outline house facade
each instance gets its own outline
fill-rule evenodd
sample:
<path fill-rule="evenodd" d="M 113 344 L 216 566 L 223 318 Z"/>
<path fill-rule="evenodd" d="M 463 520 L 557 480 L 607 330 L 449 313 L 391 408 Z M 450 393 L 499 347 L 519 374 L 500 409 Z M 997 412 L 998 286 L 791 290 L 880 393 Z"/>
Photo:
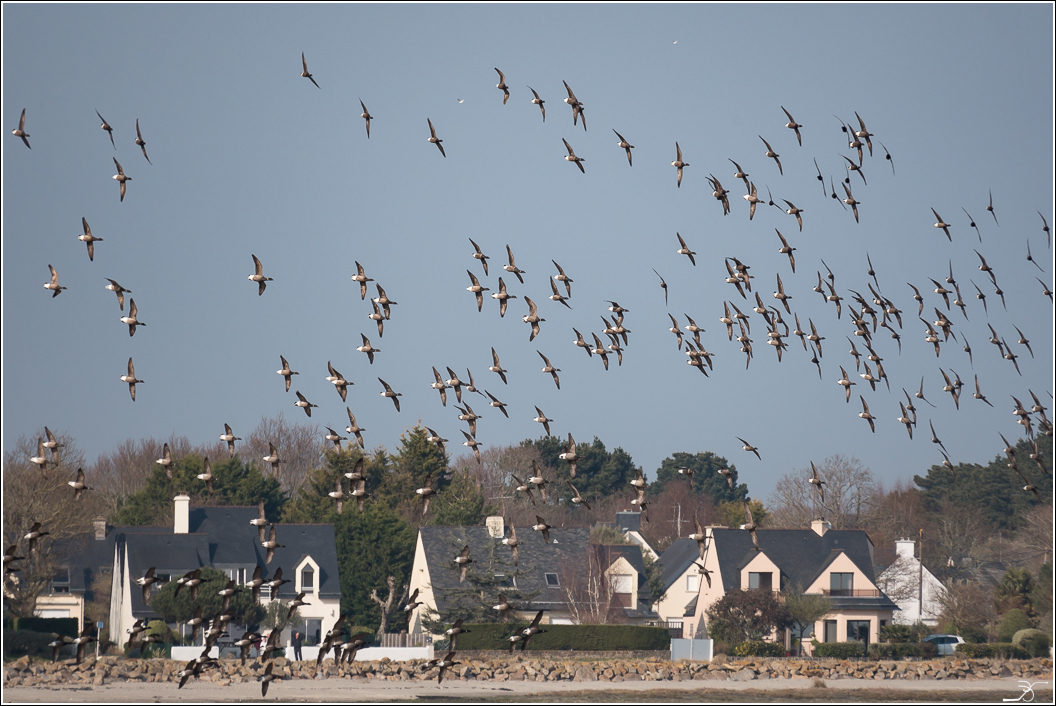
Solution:
<path fill-rule="evenodd" d="M 897 604 L 898 608 L 894 613 L 893 620 L 895 624 L 911 625 L 920 622 L 929 626 L 936 626 L 942 610 L 941 600 L 945 593 L 945 586 L 914 556 L 915 540 L 903 538 L 896 541 L 896 560 L 879 574 L 877 583 L 888 596 Z"/>
<path fill-rule="evenodd" d="M 700 560 L 698 545 L 695 540 L 687 538 L 679 538 L 660 556 L 661 576 L 665 591 L 662 598 L 654 606 L 654 610 L 670 630 L 681 628 L 681 638 L 689 639 L 694 636 L 691 627 L 694 623 L 694 618 L 702 581 L 706 582 L 695 563 Z"/>
<path fill-rule="evenodd" d="M 704 564 L 711 573 L 712 582 L 701 581 L 692 617 L 685 617 L 684 635 L 693 636 L 706 630 L 706 611 L 727 593 L 734 590 L 762 590 L 767 591 L 800 590 L 805 593 L 826 595 L 830 600 L 833 610 L 804 631 L 804 648 L 808 650 L 811 636 L 819 642 L 859 641 L 872 644 L 879 641 L 879 630 L 893 620 L 893 613 L 899 607 L 877 587 L 873 569 L 873 544 L 863 530 L 832 530 L 825 520 L 814 520 L 811 529 L 794 530 L 772 529 L 756 529 L 760 549 L 755 551 L 749 531 L 709 526 L 706 531 L 710 545 Z M 791 647 L 792 633 L 788 630 L 782 637 L 787 648 Z"/>
<path fill-rule="evenodd" d="M 273 594 L 264 586 L 260 596 L 263 605 L 275 600 L 290 601 L 303 590 L 307 604 L 298 609 L 304 621 L 283 632 L 287 643 L 291 629 L 301 629 L 312 643 L 332 628 L 340 614 L 340 587 L 333 525 L 277 525 L 278 541 L 287 546 L 277 548 L 270 564 L 265 564 L 266 552 L 259 540 L 257 528 L 249 524 L 257 515 L 257 507 L 191 507 L 188 495 L 174 498 L 174 521 L 172 527 L 107 526 L 102 518 L 95 520 L 94 534 L 63 541 L 59 548 L 66 559 L 58 578 L 67 577 L 68 583 L 53 582 L 51 591 L 37 600 L 37 612 L 49 617 L 79 617 L 73 614 L 59 616 L 55 611 L 68 609 L 56 600 L 65 596 L 71 604 L 78 603 L 81 618 L 85 597 L 100 580 L 110 580 L 111 596 L 107 629 L 111 640 L 123 645 L 136 619 L 161 619 L 143 599 L 142 588 L 135 582 L 152 566 L 158 579 L 155 589 L 193 570 L 208 566 L 223 572 L 240 586 L 251 580 L 257 566 L 262 567 L 262 578 L 269 581 L 280 567 L 284 578 L 290 581 Z M 231 626 L 232 640 L 241 635 Z"/>
<path fill-rule="evenodd" d="M 644 624 L 657 618 L 648 607 L 651 600 L 641 549 L 637 544 L 615 545 L 590 545 L 590 528 L 550 528 L 550 543 L 527 525 L 517 531 L 519 560 L 515 566 L 511 549 L 501 541 L 511 534 L 502 517 L 488 517 L 484 527 L 420 527 L 409 586 L 410 592 L 419 591 L 417 600 L 424 604 L 414 612 L 409 627 L 411 633 L 429 632 L 422 620 L 427 616 L 444 616 L 480 600 L 477 585 L 485 586 L 485 602 L 497 602 L 499 592 L 505 595 L 511 606 L 511 619 L 531 620 L 539 610 L 544 610 L 543 624 L 568 624 L 597 621 L 603 614 L 606 621 Z M 459 571 L 454 559 L 468 544 L 471 559 L 465 583 L 459 581 Z M 604 599 L 591 598 L 584 589 L 584 582 L 592 579 L 607 588 Z"/>

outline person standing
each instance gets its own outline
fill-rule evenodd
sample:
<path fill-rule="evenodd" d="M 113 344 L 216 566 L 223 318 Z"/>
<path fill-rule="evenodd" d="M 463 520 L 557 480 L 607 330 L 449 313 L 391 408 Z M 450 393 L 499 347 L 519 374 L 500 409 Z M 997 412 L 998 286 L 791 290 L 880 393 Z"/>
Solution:
<path fill-rule="evenodd" d="M 292 645 L 296 662 L 297 661 L 303 661 L 302 652 L 302 647 L 304 638 L 303 634 L 298 631 L 296 631 L 293 636 L 292 641 Z"/>

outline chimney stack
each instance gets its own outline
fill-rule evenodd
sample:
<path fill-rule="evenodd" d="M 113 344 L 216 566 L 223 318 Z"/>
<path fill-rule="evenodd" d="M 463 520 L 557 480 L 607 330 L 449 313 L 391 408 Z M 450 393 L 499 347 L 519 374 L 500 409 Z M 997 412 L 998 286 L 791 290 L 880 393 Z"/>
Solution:
<path fill-rule="evenodd" d="M 831 529 L 831 524 L 826 520 L 818 518 L 820 519 L 813 520 L 811 524 L 811 529 L 820 536 L 824 536 L 826 532 Z"/>
<path fill-rule="evenodd" d="M 504 538 L 504 518 L 500 516 L 488 516 L 485 522 L 490 538 L 500 539 Z"/>
<path fill-rule="evenodd" d="M 106 536 L 107 523 L 105 518 L 101 516 L 97 516 L 93 521 L 94 535 L 95 540 L 105 540 Z"/>
<path fill-rule="evenodd" d="M 189 533 L 189 509 L 190 497 L 187 495 L 179 495 L 174 498 L 174 534 L 185 534 Z"/>

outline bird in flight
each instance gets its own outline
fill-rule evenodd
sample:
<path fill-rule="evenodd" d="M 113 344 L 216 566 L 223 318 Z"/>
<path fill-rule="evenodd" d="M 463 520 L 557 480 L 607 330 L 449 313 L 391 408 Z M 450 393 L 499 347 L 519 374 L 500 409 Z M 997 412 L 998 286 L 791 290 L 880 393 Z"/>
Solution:
<path fill-rule="evenodd" d="M 426 118 L 428 123 L 431 135 L 427 141 L 436 145 L 440 151 L 442 155 L 446 158 L 446 153 L 441 143 L 443 140 L 437 137 L 435 129 L 432 124 L 430 119 Z"/>
<path fill-rule="evenodd" d="M 26 146 L 31 149 L 31 147 L 27 138 L 31 136 L 24 131 L 25 123 L 25 109 L 23 109 L 20 119 L 19 127 L 13 131 L 14 135 L 21 138 Z"/>
<path fill-rule="evenodd" d="M 304 53 L 302 51 L 302 64 L 303 70 L 301 76 L 309 79 L 317 88 L 321 88 L 315 80 L 312 74 L 308 70 L 306 62 Z M 368 128 L 368 134 L 369 132 L 369 126 Z"/>

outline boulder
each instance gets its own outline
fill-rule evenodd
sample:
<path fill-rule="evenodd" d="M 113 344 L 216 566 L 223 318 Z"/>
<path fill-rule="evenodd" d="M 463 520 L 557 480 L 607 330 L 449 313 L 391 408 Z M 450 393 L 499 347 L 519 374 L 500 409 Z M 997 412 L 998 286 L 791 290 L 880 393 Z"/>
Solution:
<path fill-rule="evenodd" d="M 590 667 L 583 665 L 576 670 L 573 681 L 578 682 L 591 682 L 598 681 L 598 678 Z"/>

